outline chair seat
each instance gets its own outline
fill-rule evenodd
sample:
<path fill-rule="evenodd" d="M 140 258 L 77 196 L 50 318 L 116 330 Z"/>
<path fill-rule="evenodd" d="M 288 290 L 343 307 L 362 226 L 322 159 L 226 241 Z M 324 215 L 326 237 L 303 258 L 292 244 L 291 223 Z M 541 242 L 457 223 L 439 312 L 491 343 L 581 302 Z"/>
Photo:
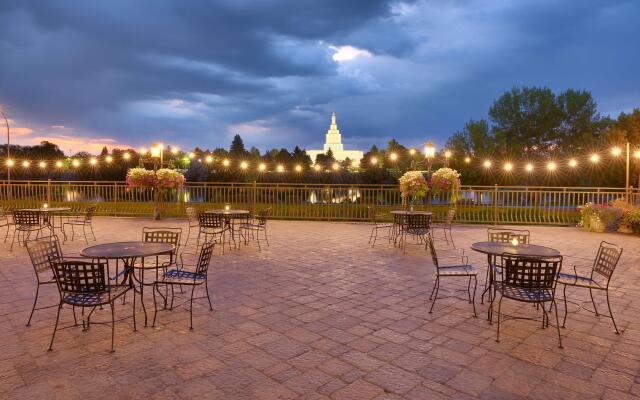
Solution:
<path fill-rule="evenodd" d="M 391 228 L 395 225 L 392 223 L 376 223 L 374 226 L 375 229 L 380 229 Z"/>
<path fill-rule="evenodd" d="M 605 289 L 600 284 L 589 277 L 572 274 L 559 273 L 557 278 L 557 282 L 565 285 L 585 287 L 595 289 Z"/>
<path fill-rule="evenodd" d="M 424 228 L 405 228 L 405 232 L 409 234 L 418 235 L 425 235 L 429 233 L 430 233 L 430 229 Z"/>
<path fill-rule="evenodd" d="M 503 285 L 501 282 L 494 282 L 495 287 L 497 291 L 501 292 L 503 296 L 512 299 L 520 301 L 531 302 L 544 302 L 553 300 L 553 295 L 549 290 L 543 289 L 531 289 L 508 286 Z"/>
<path fill-rule="evenodd" d="M 70 220 L 63 223 L 66 225 L 83 225 L 87 224 L 88 226 L 88 222 L 83 220 Z"/>
<path fill-rule="evenodd" d="M 93 306 L 106 304 L 121 296 L 130 289 L 130 285 L 111 285 L 110 290 L 88 293 L 68 293 L 64 295 L 63 300 L 65 303 L 76 306 Z"/>
<path fill-rule="evenodd" d="M 265 225 L 254 224 L 248 223 L 244 223 L 240 225 L 241 230 L 242 229 L 246 229 L 259 230 L 264 229 Z"/>
<path fill-rule="evenodd" d="M 437 274 L 440 276 L 470 276 L 477 275 L 477 271 L 476 268 L 470 265 L 454 265 L 450 266 L 442 266 L 438 267 Z"/>
<path fill-rule="evenodd" d="M 162 283 L 186 284 L 203 283 L 206 279 L 206 275 L 200 274 L 194 272 L 174 269 L 167 271 L 164 275 L 164 279 Z"/>

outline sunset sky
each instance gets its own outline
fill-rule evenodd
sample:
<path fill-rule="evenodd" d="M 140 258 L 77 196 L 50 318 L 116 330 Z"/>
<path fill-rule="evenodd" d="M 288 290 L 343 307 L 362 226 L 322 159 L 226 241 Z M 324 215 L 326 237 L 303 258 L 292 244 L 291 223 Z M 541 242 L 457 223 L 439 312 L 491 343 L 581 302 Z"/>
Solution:
<path fill-rule="evenodd" d="M 334 109 L 347 148 L 367 150 L 372 144 L 384 145 L 392 136 L 408 145 L 418 145 L 431 138 L 440 145 L 469 119 L 485 117 L 492 100 L 515 85 L 547 86 L 556 91 L 570 88 L 591 90 L 603 115 L 614 115 L 640 105 L 640 1 L 565 0 L 543 1 L 522 0 L 378 1 L 313 0 L 271 1 L 176 1 L 166 0 L 130 1 L 11 1 L 0 1 L 0 105 L 11 118 L 13 142 L 27 145 L 47 139 L 59 144 L 64 151 L 98 151 L 105 145 L 143 146 L 158 140 L 185 148 L 228 147 L 233 134 L 240 133 L 248 147 L 254 145 L 263 150 L 275 147 L 320 148 Z"/>

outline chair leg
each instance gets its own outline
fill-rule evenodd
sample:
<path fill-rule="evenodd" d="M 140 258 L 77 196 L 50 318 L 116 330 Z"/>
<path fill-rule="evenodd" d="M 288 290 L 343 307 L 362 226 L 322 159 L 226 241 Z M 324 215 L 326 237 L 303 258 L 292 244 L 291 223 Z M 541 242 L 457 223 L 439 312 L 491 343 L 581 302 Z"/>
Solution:
<path fill-rule="evenodd" d="M 475 304 L 475 296 L 477 288 L 477 278 L 474 274 L 473 279 L 474 277 L 474 289 L 472 299 L 472 304 L 474 313 L 474 317 L 477 317 L 476 309 Z"/>
<path fill-rule="evenodd" d="M 590 297 L 594 308 L 595 314 L 597 316 L 599 316 L 599 314 L 594 300 L 593 293 L 591 288 L 589 288 Z"/>
<path fill-rule="evenodd" d="M 193 330 L 193 300 L 195 288 L 197 286 L 193 285 L 192 287 L 192 291 L 190 299 L 190 330 Z"/>
<path fill-rule="evenodd" d="M 620 334 L 619 329 L 618 331 L 617 325 L 614 318 L 610 304 L 609 295 L 608 290 L 606 290 L 606 294 L 607 304 L 609 311 L 609 315 L 612 320 L 616 334 Z"/>
<path fill-rule="evenodd" d="M 92 227 L 92 224 L 89 225 L 89 226 L 91 234 L 92 234 L 94 241 L 96 241 L 97 240 Z"/>
<path fill-rule="evenodd" d="M 115 332 L 115 319 L 114 302 L 110 302 L 109 304 L 110 304 L 112 320 L 112 326 L 111 349 L 111 353 L 115 352 L 114 344 Z"/>
<path fill-rule="evenodd" d="M 563 320 L 562 328 L 566 328 L 565 327 L 568 311 L 568 306 L 567 301 L 566 290 L 567 286 L 565 285 L 563 285 L 563 299 L 565 308 L 565 312 Z"/>
<path fill-rule="evenodd" d="M 467 289 L 469 301 L 470 304 L 472 302 L 471 299 L 470 284 L 471 285 L 472 276 L 469 276 L 468 287 Z"/>
<path fill-rule="evenodd" d="M 19 234 L 19 231 L 15 229 L 14 230 L 13 236 L 12 238 L 12 242 L 10 247 L 10 251 L 12 251 L 14 243 L 16 238 L 16 234 L 20 235 Z M 19 242 L 19 237 L 18 240 Z"/>
<path fill-rule="evenodd" d="M 500 329 L 501 303 L 503 298 L 502 295 L 501 295 L 498 306 L 497 326 L 497 333 L 496 342 L 500 342 L 499 336 L 500 334 Z"/>
<path fill-rule="evenodd" d="M 58 307 L 57 315 L 53 333 L 48 351 L 52 351 L 52 347 L 54 342 L 55 335 L 56 333 L 59 320 L 59 318 L 63 303 L 61 301 Z"/>
<path fill-rule="evenodd" d="M 555 300 L 552 300 L 553 305 L 554 307 L 556 319 L 556 325 L 559 341 L 559 348 L 563 348 L 560 330 L 560 326 L 559 324 L 558 317 L 557 306 Z"/>
<path fill-rule="evenodd" d="M 157 313 L 158 309 L 157 308 L 156 293 L 157 289 L 158 291 L 157 284 L 154 284 L 152 289 L 154 304 L 154 315 L 152 323 L 152 327 L 155 327 L 156 317 L 157 319 Z"/>
<path fill-rule="evenodd" d="M 374 234 L 375 228 L 374 226 L 371 230 L 370 234 L 370 238 L 369 239 L 368 244 L 371 244 L 372 239 Z"/>
<path fill-rule="evenodd" d="M 83 234 L 86 244 L 88 245 L 89 242 L 88 241 L 86 230 L 86 226 L 84 225 L 82 225 Z"/>
<path fill-rule="evenodd" d="M 435 296 L 433 298 L 432 303 L 430 308 L 429 313 L 432 313 L 433 308 L 437 299 L 438 294 L 439 290 L 439 276 L 436 276 L 435 292 Z"/>
<path fill-rule="evenodd" d="M 212 305 L 208 288 L 208 279 L 206 279 L 205 282 L 205 288 L 207 296 L 208 301 L 210 306 L 210 311 L 213 311 Z"/>
<path fill-rule="evenodd" d="M 27 323 L 26 326 L 29 327 L 33 315 L 37 304 L 39 292 L 39 288 L 40 284 L 37 284 L 36 292 L 34 301 L 32 309 Z"/>
<path fill-rule="evenodd" d="M 267 235 L 267 229 L 265 224 L 263 231 L 264 231 L 265 240 L 267 244 L 268 248 L 270 246 L 269 243 Z"/>

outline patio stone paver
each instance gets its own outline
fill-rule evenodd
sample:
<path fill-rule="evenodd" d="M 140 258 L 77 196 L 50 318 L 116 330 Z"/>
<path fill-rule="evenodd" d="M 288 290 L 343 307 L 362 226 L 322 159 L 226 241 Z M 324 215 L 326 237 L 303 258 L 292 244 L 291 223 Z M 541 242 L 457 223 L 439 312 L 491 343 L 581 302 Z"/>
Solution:
<path fill-rule="evenodd" d="M 25 327 L 35 291 L 33 272 L 25 250 L 0 243 L 0 398 L 114 399 L 119 398 L 187 399 L 191 398 L 381 400 L 414 399 L 617 399 L 640 398 L 640 238 L 626 235 L 589 233 L 572 227 L 531 227 L 532 242 L 557 248 L 566 256 L 593 257 L 601 239 L 621 244 L 625 250 L 612 282 L 611 301 L 622 335 L 615 335 L 610 320 L 584 311 L 569 314 L 566 329 L 562 329 L 564 349 L 558 349 L 555 328 L 541 329 L 539 321 L 504 321 L 500 343 L 495 342 L 495 328 L 486 321 L 487 304 L 479 304 L 486 257 L 467 251 L 472 262 L 481 268 L 477 298 L 478 319 L 472 316 L 471 306 L 463 297 L 439 299 L 432 314 L 428 313 L 434 268 L 422 246 L 410 246 L 405 254 L 382 240 L 374 249 L 367 245 L 369 229 L 365 224 L 313 222 L 271 221 L 269 247 L 259 251 L 255 245 L 215 255 L 208 275 L 214 310 L 210 312 L 204 299 L 194 306 L 194 331 L 188 329 L 188 309 L 183 306 L 159 313 L 156 327 L 141 327 L 142 310 L 138 301 L 138 332 L 133 332 L 130 318 L 116 324 L 116 353 L 109 355 L 110 327 L 94 324 L 88 333 L 76 327 L 58 331 L 53 352 L 46 352 L 55 319 L 55 308 L 36 311 L 31 327 Z M 143 226 L 187 226 L 184 220 L 153 220 L 99 217 L 94 223 L 98 242 L 138 240 Z M 471 243 L 486 239 L 485 226 L 458 226 L 454 231 L 457 247 L 468 249 Z M 535 308 L 504 301 L 503 311 L 535 315 Z M 41 291 L 41 304 L 55 304 L 59 297 L 52 286 Z M 64 254 L 74 255 L 87 245 L 78 240 L 63 245 Z M 444 280 L 440 293 L 458 289 L 467 289 L 463 282 Z M 126 304 L 116 303 L 117 317 L 129 316 L 132 304 L 129 298 Z M 568 291 L 574 300 L 588 301 L 588 292 Z M 70 309 L 63 309 L 61 325 L 73 322 Z M 605 298 L 596 293 L 596 303 L 601 311 L 607 310 Z M 148 311 L 154 309 L 150 290 L 145 299 Z M 94 320 L 107 319 L 108 311 L 97 311 Z"/>

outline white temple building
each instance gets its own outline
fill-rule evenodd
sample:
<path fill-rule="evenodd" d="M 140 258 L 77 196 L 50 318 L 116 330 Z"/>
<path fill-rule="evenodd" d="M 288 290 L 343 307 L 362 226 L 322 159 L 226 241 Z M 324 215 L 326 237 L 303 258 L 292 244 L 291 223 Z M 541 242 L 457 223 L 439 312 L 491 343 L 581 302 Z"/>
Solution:
<path fill-rule="evenodd" d="M 331 124 L 327 132 L 323 150 L 305 150 L 315 164 L 317 154 L 326 154 L 329 149 L 332 151 L 334 158 L 338 161 L 343 161 L 348 158 L 357 165 L 363 157 L 363 152 L 358 150 L 344 150 L 344 146 L 342 143 L 341 135 L 337 125 L 335 112 L 333 112 L 331 118 Z"/>

